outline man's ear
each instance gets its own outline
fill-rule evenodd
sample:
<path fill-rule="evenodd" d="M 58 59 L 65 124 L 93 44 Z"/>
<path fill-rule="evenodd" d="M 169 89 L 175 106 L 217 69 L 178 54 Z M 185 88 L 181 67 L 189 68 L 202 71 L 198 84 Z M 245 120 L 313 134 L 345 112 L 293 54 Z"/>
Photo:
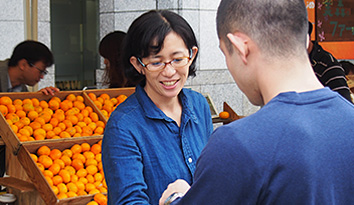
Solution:
<path fill-rule="evenodd" d="M 247 63 L 247 57 L 249 53 L 249 43 L 248 45 L 249 38 L 245 34 L 238 32 L 234 33 L 228 33 L 227 36 L 231 43 L 234 47 L 236 51 L 237 52 L 238 52 L 242 60 L 246 65 Z"/>
<path fill-rule="evenodd" d="M 29 65 L 26 59 L 22 59 L 18 61 L 17 65 L 19 68 L 19 69 L 23 71 L 26 67 L 28 65 Z"/>
<path fill-rule="evenodd" d="M 137 71 L 139 73 L 143 75 L 146 73 L 144 73 L 145 71 L 143 67 L 138 61 L 138 59 L 134 56 L 133 55 L 130 59 L 130 62 L 134 67 Z"/>

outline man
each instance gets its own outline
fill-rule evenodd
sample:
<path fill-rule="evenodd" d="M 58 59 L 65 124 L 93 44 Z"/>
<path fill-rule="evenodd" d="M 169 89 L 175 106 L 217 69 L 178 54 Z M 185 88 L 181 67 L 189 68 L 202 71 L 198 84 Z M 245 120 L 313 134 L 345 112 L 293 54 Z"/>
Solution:
<path fill-rule="evenodd" d="M 193 183 L 191 187 L 183 180 L 178 180 L 168 186 L 160 200 L 160 205 L 175 200 L 172 204 L 291 204 L 354 204 L 353 192 L 354 188 L 354 126 L 354 106 L 335 92 L 323 87 L 314 74 L 307 53 L 307 15 L 304 0 L 222 0 L 217 13 L 217 29 L 221 49 L 225 56 L 228 68 L 238 86 L 253 104 L 263 107 L 252 115 L 216 129 L 198 160 Z"/>
<path fill-rule="evenodd" d="M 30 40 L 27 40 L 17 45 L 14 50 L 10 59 L 4 61 L 0 61 L 0 92 L 28 92 L 27 86 L 33 86 L 37 84 L 44 76 L 47 72 L 46 68 L 51 66 L 54 62 L 52 52 L 42 43 Z M 0 177 L 2 177 L 5 171 L 5 146 L 0 146 Z M 43 94 L 48 95 L 54 95 L 54 93 L 59 91 L 59 89 L 54 87 L 47 87 L 40 90 Z"/>
<path fill-rule="evenodd" d="M 27 41 L 22 42 L 16 46 L 10 59 L 4 61 L 0 61 L 0 92 L 27 92 L 28 90 L 26 85 L 33 86 L 37 84 L 48 72 L 46 68 L 51 66 L 54 62 L 52 53 L 45 45 L 39 42 L 34 41 L 30 40 L 25 40 Z M 47 87 L 40 90 L 43 94 L 50 94 L 52 95 L 60 89 L 52 87 Z"/>
<path fill-rule="evenodd" d="M 350 91 L 346 81 L 345 72 L 341 65 L 333 55 L 326 51 L 319 45 L 317 41 L 309 41 L 308 51 L 311 64 L 316 75 L 319 80 L 323 84 L 321 85 L 328 86 L 332 90 L 337 92 L 349 101 L 352 102 L 350 95 Z M 310 37 L 313 29 L 312 23 L 308 22 L 309 26 L 308 33 Z"/>

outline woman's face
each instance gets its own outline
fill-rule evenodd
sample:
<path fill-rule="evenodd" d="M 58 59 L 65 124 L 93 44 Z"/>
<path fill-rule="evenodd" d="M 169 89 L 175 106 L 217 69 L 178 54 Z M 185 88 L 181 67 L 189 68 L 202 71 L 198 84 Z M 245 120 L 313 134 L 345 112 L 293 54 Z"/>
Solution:
<path fill-rule="evenodd" d="M 151 55 L 145 58 L 141 59 L 142 63 L 146 65 L 153 63 L 162 62 L 167 64 L 164 69 L 157 71 L 150 71 L 135 60 L 131 60 L 135 68 L 142 74 L 146 76 L 146 81 L 145 90 L 150 98 L 154 101 L 162 101 L 174 98 L 176 98 L 185 84 L 188 77 L 189 71 L 189 67 L 193 61 L 193 60 L 198 49 L 195 46 L 193 49 L 193 54 L 192 58 L 187 65 L 178 68 L 174 68 L 169 62 L 177 58 L 178 59 L 184 57 L 189 57 L 190 53 L 184 42 L 180 36 L 173 32 L 170 32 L 166 37 L 163 43 L 162 49 L 155 55 Z"/>

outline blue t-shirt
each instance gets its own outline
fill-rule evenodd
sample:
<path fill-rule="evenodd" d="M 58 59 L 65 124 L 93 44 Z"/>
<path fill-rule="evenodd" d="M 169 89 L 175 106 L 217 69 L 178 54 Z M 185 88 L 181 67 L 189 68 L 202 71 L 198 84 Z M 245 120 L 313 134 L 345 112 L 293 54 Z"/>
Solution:
<path fill-rule="evenodd" d="M 207 142 L 213 130 L 211 115 L 209 106 L 204 96 L 194 91 L 187 89 L 183 89 L 179 95 L 182 105 L 182 112 L 181 123 L 180 128 L 175 121 L 165 115 L 152 101 L 147 95 L 142 86 L 138 85 L 134 94 L 116 108 L 110 117 L 105 129 L 102 146 L 102 158 L 104 171 L 108 188 L 108 196 L 109 204 L 157 204 L 162 193 L 166 189 L 168 184 L 180 178 L 185 179 L 192 184 L 193 174 L 195 171 L 196 161 Z"/>
<path fill-rule="evenodd" d="M 208 205 L 223 204 L 302 204 L 354 204 L 354 106 L 338 94 L 326 88 L 301 93 L 289 92 L 280 94 L 273 99 L 256 113 L 252 115 L 216 129 L 202 153 L 198 161 L 193 185 L 187 194 L 173 204 L 199 204 Z"/>

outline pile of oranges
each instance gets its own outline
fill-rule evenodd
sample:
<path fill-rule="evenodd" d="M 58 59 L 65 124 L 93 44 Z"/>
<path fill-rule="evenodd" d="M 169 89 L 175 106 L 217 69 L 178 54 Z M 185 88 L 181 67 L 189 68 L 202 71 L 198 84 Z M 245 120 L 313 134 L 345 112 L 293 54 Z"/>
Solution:
<path fill-rule="evenodd" d="M 105 127 L 105 123 L 99 119 L 98 115 L 91 107 L 84 104 L 84 98 L 79 95 L 70 94 L 63 100 L 55 96 L 48 101 L 49 102 L 42 100 L 40 101 L 36 98 L 17 99 L 13 100 L 10 97 L 4 96 L 0 98 L 0 111 L 3 115 L 20 141 L 28 141 L 50 139 L 55 139 L 97 135 L 102 135 Z"/>
<path fill-rule="evenodd" d="M 35 154 L 31 152 L 31 156 L 44 176 L 59 200 L 60 199 L 90 194 L 107 193 L 107 186 L 104 177 L 101 158 L 101 145 L 102 141 L 101 140 L 95 144 L 91 145 L 87 143 L 75 144 L 73 146 L 62 151 L 58 149 L 51 149 L 45 145 L 40 147 Z M 105 200 L 101 195 L 97 195 L 101 202 Z"/>
<path fill-rule="evenodd" d="M 118 96 L 119 97 L 113 97 L 111 98 L 108 94 L 104 93 L 98 96 L 97 97 L 95 93 L 88 93 L 89 98 L 90 98 L 101 112 L 106 118 L 107 119 L 109 118 L 111 114 L 119 104 L 123 102 L 127 97 L 127 96 L 123 94 Z"/>
<path fill-rule="evenodd" d="M 106 195 L 105 195 L 101 193 L 97 193 L 96 195 L 95 193 L 94 199 L 95 200 L 91 201 L 85 205 L 107 205 L 108 200 Z"/>

